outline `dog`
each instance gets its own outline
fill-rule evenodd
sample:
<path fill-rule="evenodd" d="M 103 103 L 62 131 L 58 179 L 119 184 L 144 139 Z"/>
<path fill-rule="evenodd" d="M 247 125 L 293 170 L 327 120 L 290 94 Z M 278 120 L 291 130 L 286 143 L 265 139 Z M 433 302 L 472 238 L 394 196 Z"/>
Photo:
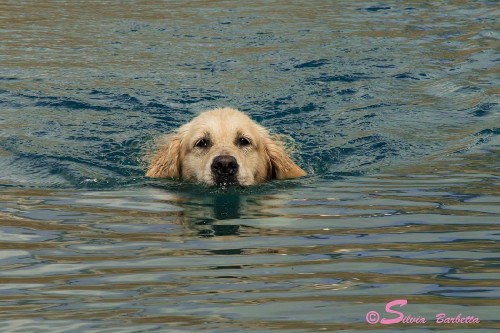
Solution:
<path fill-rule="evenodd" d="M 284 150 L 282 143 L 276 136 L 271 136 L 265 128 L 257 124 L 245 114 L 235 109 L 227 107 L 210 110 L 202 113 L 170 135 L 164 136 L 150 160 L 146 176 L 158 178 L 174 178 L 218 187 L 235 186 L 244 187 L 268 181 L 272 179 L 290 179 L 305 176 L 306 172 L 293 162 Z"/>

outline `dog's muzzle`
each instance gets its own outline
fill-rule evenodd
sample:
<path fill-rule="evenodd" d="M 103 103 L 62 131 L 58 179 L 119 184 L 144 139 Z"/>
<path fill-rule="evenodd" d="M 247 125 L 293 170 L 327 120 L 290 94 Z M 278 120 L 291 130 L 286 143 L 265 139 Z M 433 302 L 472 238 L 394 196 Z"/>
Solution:
<path fill-rule="evenodd" d="M 235 157 L 228 155 L 221 155 L 214 158 L 211 167 L 212 175 L 216 184 L 219 186 L 238 185 L 237 175 L 239 166 Z"/>

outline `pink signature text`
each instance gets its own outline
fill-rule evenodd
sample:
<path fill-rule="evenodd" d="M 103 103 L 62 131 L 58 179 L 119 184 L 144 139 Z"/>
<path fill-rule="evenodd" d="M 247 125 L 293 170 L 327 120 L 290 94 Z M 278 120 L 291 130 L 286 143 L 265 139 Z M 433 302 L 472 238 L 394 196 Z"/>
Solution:
<path fill-rule="evenodd" d="M 426 324 L 429 320 L 425 317 L 404 313 L 402 309 L 409 302 L 405 299 L 399 299 L 386 303 L 385 310 L 386 314 L 388 318 L 382 317 L 380 313 L 376 311 L 369 311 L 366 315 L 366 321 L 370 324 L 377 324 L 379 323 L 384 325 L 401 324 Z M 445 313 L 437 313 L 432 321 L 438 324 L 479 324 L 480 320 L 478 317 L 469 315 L 462 315 L 461 313 L 451 316 Z"/>

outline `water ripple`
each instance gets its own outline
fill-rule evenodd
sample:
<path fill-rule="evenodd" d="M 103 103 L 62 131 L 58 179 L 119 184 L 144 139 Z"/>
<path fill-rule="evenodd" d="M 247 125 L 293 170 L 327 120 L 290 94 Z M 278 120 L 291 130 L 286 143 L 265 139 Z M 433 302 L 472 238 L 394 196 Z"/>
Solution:
<path fill-rule="evenodd" d="M 377 4 L 364 1 L 314 2 L 159 2 L 125 2 L 93 1 L 91 6 L 69 1 L 47 2 L 1 2 L 3 39 L 0 48 L 3 69 L 0 75 L 0 277 L 2 331 L 10 332 L 194 332 L 266 332 L 363 331 L 382 328 L 365 322 L 368 311 L 383 311 L 389 300 L 408 299 L 404 313 L 427 318 L 427 324 L 396 324 L 389 329 L 425 332 L 436 331 L 435 314 L 478 316 L 480 324 L 445 326 L 449 330 L 464 332 L 496 332 L 498 321 L 498 275 L 495 270 L 498 242 L 498 97 L 496 7 L 495 1 L 410 3 L 395 0 Z M 283 135 L 294 159 L 310 174 L 302 179 L 269 183 L 245 189 L 219 190 L 174 181 L 145 178 L 142 158 L 155 137 L 173 130 L 203 110 L 227 104 L 239 108 L 272 131 Z"/>

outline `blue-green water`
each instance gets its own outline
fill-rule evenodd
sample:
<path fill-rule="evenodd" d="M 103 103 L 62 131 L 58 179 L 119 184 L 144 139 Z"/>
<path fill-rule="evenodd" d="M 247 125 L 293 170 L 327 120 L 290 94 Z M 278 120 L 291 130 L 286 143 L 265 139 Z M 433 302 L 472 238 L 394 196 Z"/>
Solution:
<path fill-rule="evenodd" d="M 227 332 L 404 331 L 495 332 L 499 326 L 498 248 L 499 233 L 499 131 L 498 64 L 499 58 L 498 1 L 375 2 L 355 1 L 215 1 L 81 2 L 2 1 L 0 11 L 0 332 Z M 143 158 L 153 138 L 176 128 L 203 110 L 226 105 L 237 107 L 274 132 L 285 134 L 294 148 L 292 157 L 310 174 L 303 179 L 273 182 L 241 190 L 222 191 L 169 181 L 145 179 Z M 385 304 L 396 299 L 408 299 L 403 314 L 428 318 L 425 324 L 370 325 L 366 321 L 367 312 L 374 309 L 387 318 Z M 477 324 L 437 324 L 433 318 L 439 312 L 480 318 Z"/>

